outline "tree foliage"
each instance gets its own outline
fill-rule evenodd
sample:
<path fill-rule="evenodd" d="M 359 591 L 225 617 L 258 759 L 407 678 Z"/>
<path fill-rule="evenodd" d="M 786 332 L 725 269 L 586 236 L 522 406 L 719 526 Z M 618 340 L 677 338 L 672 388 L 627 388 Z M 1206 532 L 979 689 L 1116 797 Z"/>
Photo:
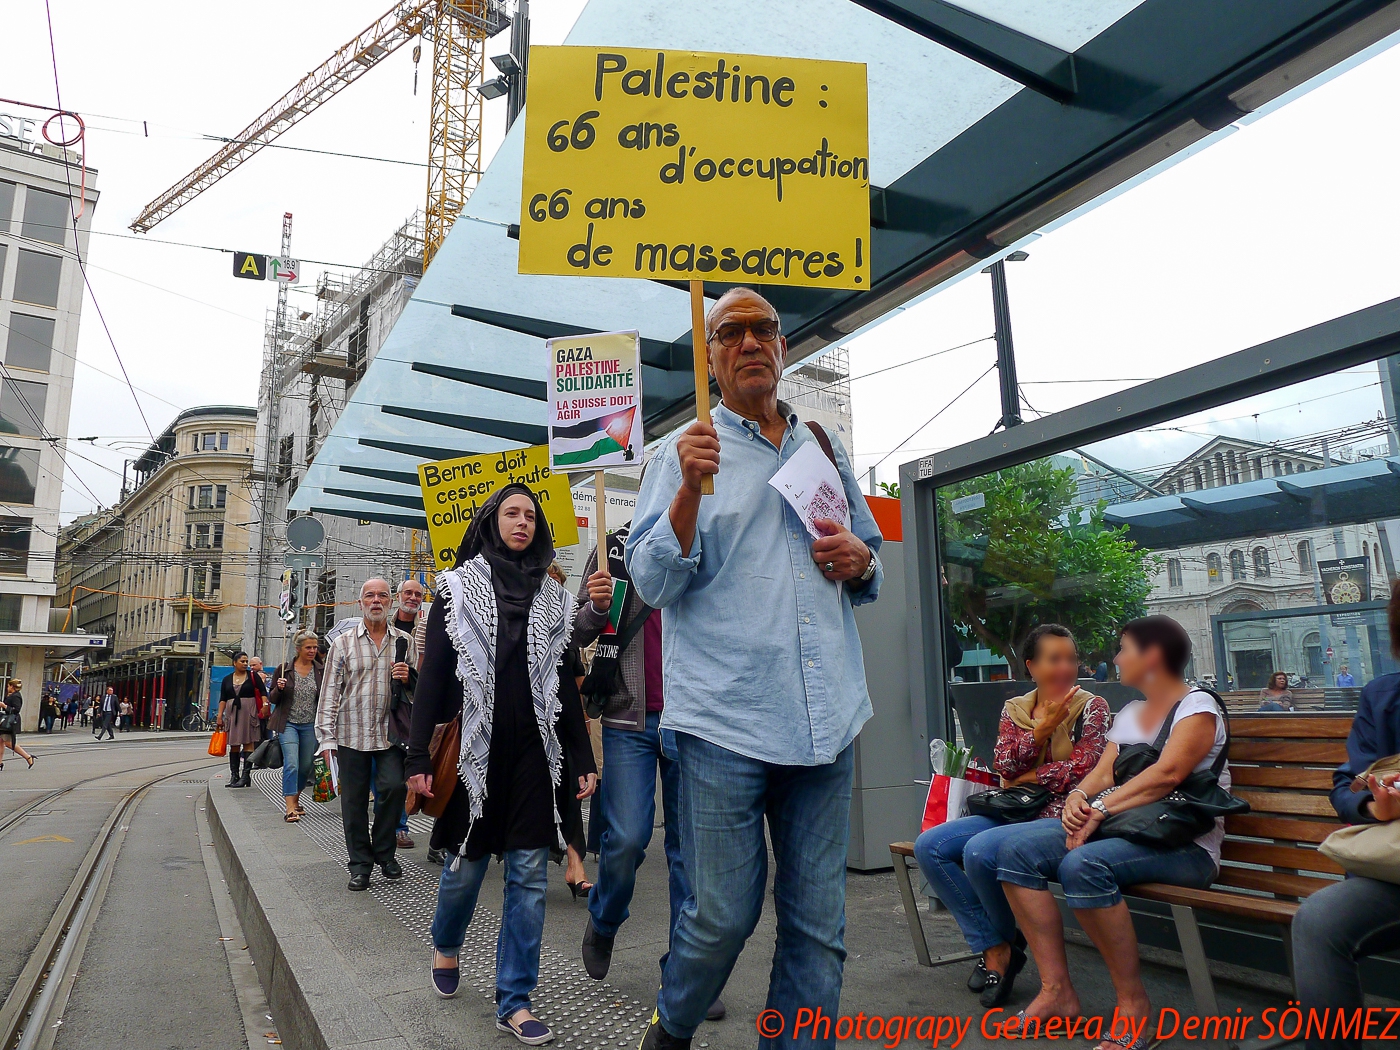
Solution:
<path fill-rule="evenodd" d="M 1006 658 L 1014 678 L 1026 676 L 1021 655 L 1026 636 L 1038 623 L 1060 622 L 1072 630 L 1087 661 L 1097 661 L 1113 650 L 1121 624 L 1144 613 L 1154 557 L 1126 538 L 1126 528 L 1116 529 L 1103 522 L 1104 502 L 1090 508 L 1073 506 L 1077 490 L 1074 468 L 1058 468 L 1049 460 L 1036 460 L 938 490 L 938 508 L 952 619 L 988 648 Z M 952 501 L 978 493 L 983 494 L 985 505 L 953 513 Z"/>

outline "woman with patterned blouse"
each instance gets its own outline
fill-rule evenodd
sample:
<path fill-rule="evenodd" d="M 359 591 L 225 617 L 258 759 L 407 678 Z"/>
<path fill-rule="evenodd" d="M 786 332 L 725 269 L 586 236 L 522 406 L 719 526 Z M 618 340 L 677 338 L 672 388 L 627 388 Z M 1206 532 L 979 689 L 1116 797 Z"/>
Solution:
<path fill-rule="evenodd" d="M 1107 701 L 1080 688 L 1077 680 L 1079 653 L 1070 630 L 1058 624 L 1040 624 L 1030 633 L 1023 648 L 1026 670 L 1037 687 L 1028 694 L 1008 700 L 1001 716 L 993 766 L 1004 787 L 1036 783 L 1051 791 L 1051 798 L 1038 817 L 1060 817 L 1068 793 L 1097 764 L 1104 748 L 1111 717 Z M 1015 834 L 1021 824 L 1000 825 L 989 817 L 974 815 L 940 824 L 924 832 L 915 843 L 915 856 L 926 879 L 956 919 L 971 949 L 983 953 L 968 982 L 969 989 L 980 994 L 983 1007 L 1001 1006 L 1010 995 L 1014 979 L 1026 962 L 1025 945 L 1004 895 L 983 901 L 965 874 L 965 852 L 975 835 L 981 850 L 994 850 L 1005 835 Z"/>

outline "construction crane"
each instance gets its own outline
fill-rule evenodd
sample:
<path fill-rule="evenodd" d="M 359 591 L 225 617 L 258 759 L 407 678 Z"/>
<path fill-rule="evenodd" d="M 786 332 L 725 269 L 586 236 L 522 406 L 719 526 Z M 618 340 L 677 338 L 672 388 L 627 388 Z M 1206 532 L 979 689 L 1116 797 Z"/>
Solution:
<path fill-rule="evenodd" d="M 349 41 L 220 148 L 214 155 L 147 205 L 129 228 L 144 234 L 237 168 L 409 41 L 419 37 L 433 43 L 426 223 L 423 265 L 427 267 L 480 178 L 482 97 L 478 90 L 485 66 L 485 42 L 512 22 L 504 0 L 409 0 L 398 4 Z"/>

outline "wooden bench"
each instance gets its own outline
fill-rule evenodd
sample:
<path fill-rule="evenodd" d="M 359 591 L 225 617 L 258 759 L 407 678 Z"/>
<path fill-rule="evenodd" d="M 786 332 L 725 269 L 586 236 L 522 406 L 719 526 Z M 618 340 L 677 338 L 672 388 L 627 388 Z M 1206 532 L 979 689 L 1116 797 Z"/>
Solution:
<path fill-rule="evenodd" d="M 1126 896 L 1164 903 L 1170 908 L 1198 1012 L 1205 1017 L 1220 1014 L 1197 919 L 1199 910 L 1281 927 L 1290 976 L 1292 963 L 1291 924 L 1301 899 L 1341 878 L 1342 869 L 1319 852 L 1316 846 L 1340 825 L 1329 799 L 1334 769 L 1346 759 L 1345 742 L 1351 728 L 1352 716 L 1266 714 L 1231 718 L 1230 767 L 1233 793 L 1251 803 L 1251 813 L 1227 819 L 1220 875 L 1209 889 L 1192 889 L 1163 884 L 1144 884 L 1123 889 Z M 890 847 L 916 953 L 922 966 L 975 958 L 972 952 L 930 960 L 909 875 L 914 844 L 900 841 Z"/>

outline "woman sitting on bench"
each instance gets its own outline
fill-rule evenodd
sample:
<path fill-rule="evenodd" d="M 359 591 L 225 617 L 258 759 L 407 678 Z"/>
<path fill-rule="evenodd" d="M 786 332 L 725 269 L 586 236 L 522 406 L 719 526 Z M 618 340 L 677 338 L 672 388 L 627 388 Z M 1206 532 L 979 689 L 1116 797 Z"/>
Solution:
<path fill-rule="evenodd" d="M 968 875 L 984 900 L 991 881 L 1000 882 L 1039 968 L 1042 988 L 1022 1017 L 1044 1019 L 1081 1015 L 1080 1001 L 1068 975 L 1061 912 L 1047 885 L 1058 880 L 1076 917 L 1106 962 L 1116 994 L 1118 1016 L 1134 1019 L 1133 1034 L 1106 1038 L 1098 1050 L 1145 1050 L 1156 1042 L 1149 1022 L 1149 1000 L 1141 978 L 1138 942 L 1121 887 L 1151 882 L 1205 888 L 1218 873 L 1223 821 L 1193 842 L 1173 847 L 1149 846 L 1118 837 L 1093 838 L 1106 817 L 1164 799 L 1193 771 L 1212 769 L 1227 745 L 1228 732 L 1224 714 L 1213 695 L 1190 687 L 1183 678 L 1192 646 L 1182 626 L 1166 616 L 1147 616 L 1122 627 L 1117 663 L 1121 681 L 1141 691 L 1147 699 L 1126 705 L 1115 718 L 1101 761 L 1068 796 L 1061 822 L 1042 820 L 1023 825 L 1001 843 L 993 866 L 969 862 Z M 1153 764 L 1115 788 L 1114 765 L 1121 748 L 1155 742 L 1160 751 Z M 1218 783 L 1229 789 L 1229 769 L 1221 764 Z M 967 847 L 970 859 L 979 846 L 976 839 Z"/>
<path fill-rule="evenodd" d="M 1303 1009 L 1332 1009 L 1350 1015 L 1364 1004 L 1358 961 L 1364 957 L 1400 948 L 1400 883 L 1353 875 L 1306 898 L 1293 919 L 1292 932 L 1295 980 Z M 1400 673 L 1373 678 L 1363 689 L 1347 743 L 1348 761 L 1334 772 L 1333 805 L 1340 818 L 1350 824 L 1388 823 L 1400 819 L 1400 783 L 1392 773 L 1356 782 L 1374 761 L 1400 753 Z M 1400 593 L 1389 599 L 1388 614 L 1392 651 L 1400 658 Z M 1306 1041 L 1307 1047 L 1360 1047 L 1359 1032 L 1357 1037 Z M 1338 1035 L 1335 1025 L 1329 1034 Z"/>
<path fill-rule="evenodd" d="M 1052 793 L 1040 817 L 1059 818 L 1068 792 L 1096 765 L 1102 753 L 1111 717 L 1107 701 L 1078 687 L 1079 654 L 1071 632 L 1059 624 L 1042 624 L 1033 629 L 1023 646 L 1024 665 L 1037 688 L 1007 702 L 1001 716 L 993 766 L 1005 787 L 1015 784 L 1041 784 Z M 965 848 L 976 835 L 984 851 L 994 851 L 999 840 L 1022 826 L 1017 824 L 1000 825 L 990 817 L 973 815 L 932 827 L 918 838 L 913 851 L 924 875 L 958 923 L 971 949 L 983 953 L 968 982 L 969 989 L 981 994 L 980 1004 L 988 1008 L 1002 1005 L 1011 993 L 1013 981 L 1026 962 L 1024 938 L 1016 931 L 1015 919 L 998 884 L 986 900 L 979 899 L 963 870 Z"/>

